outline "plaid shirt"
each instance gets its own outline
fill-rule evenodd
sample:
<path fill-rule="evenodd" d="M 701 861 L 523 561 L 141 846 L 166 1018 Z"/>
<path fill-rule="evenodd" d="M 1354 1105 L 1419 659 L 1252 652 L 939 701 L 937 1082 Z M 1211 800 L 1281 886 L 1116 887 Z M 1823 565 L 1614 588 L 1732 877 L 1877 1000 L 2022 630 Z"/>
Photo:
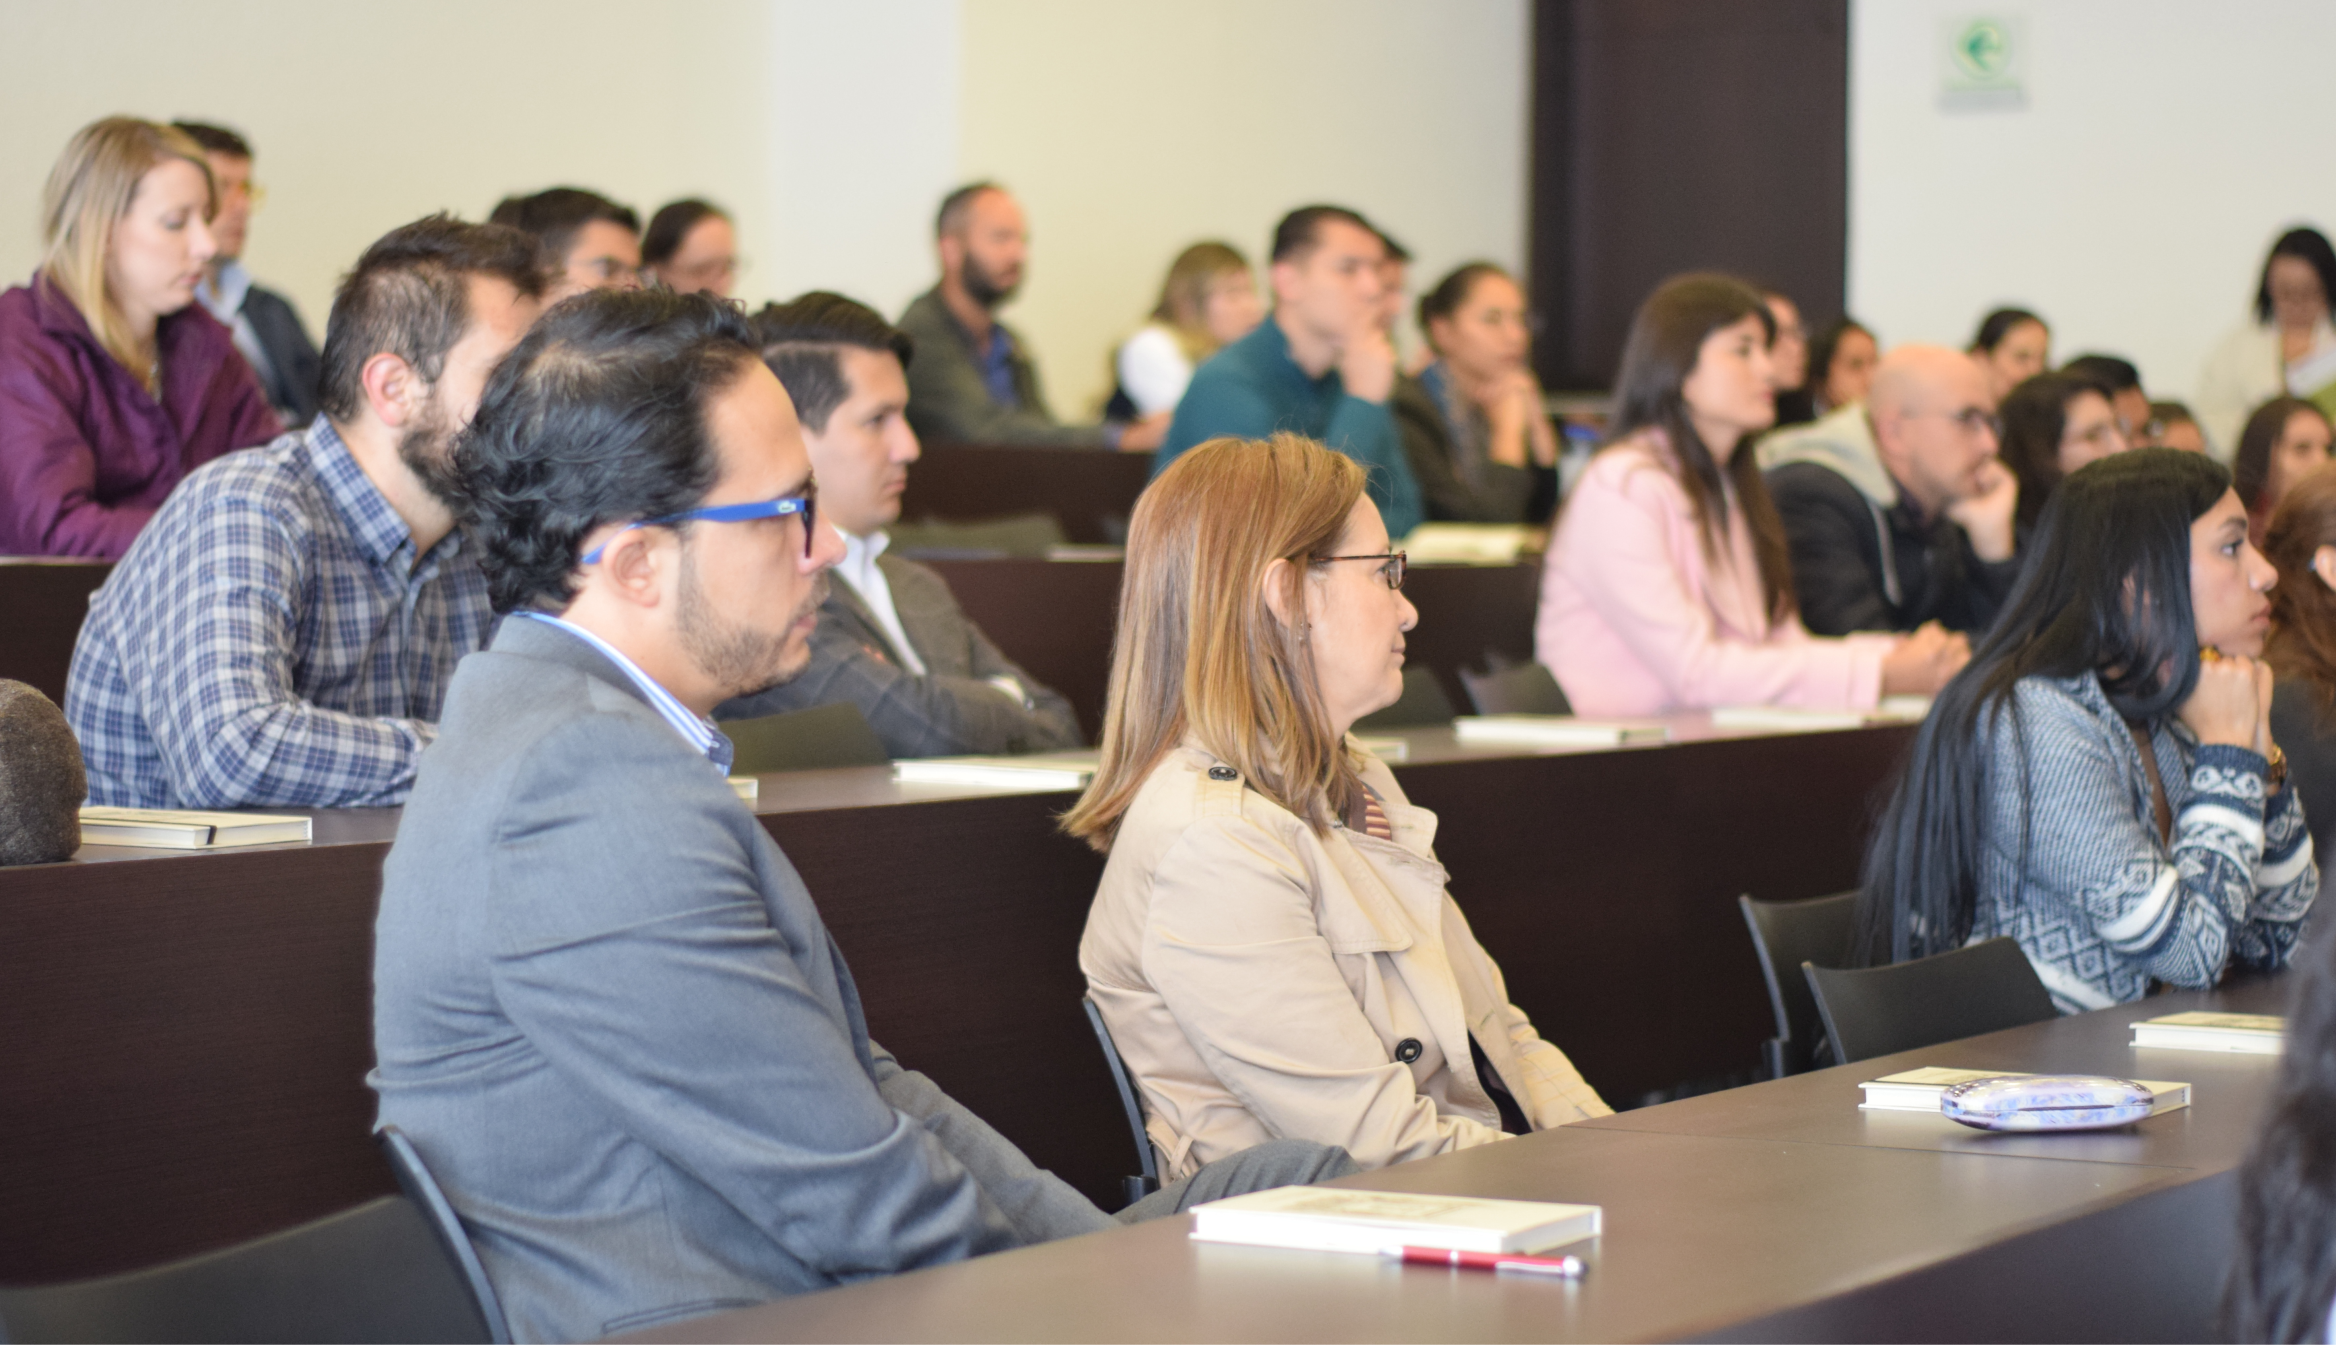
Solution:
<path fill-rule="evenodd" d="M 207 464 L 174 491 L 91 602 L 72 660 L 65 710 L 82 746 L 93 804 L 148 807 L 385 806 L 404 802 L 459 658 L 483 646 L 494 622 L 485 578 L 459 531 L 417 557 L 410 531 L 358 465 L 327 419 L 319 417 L 308 430 Z"/>

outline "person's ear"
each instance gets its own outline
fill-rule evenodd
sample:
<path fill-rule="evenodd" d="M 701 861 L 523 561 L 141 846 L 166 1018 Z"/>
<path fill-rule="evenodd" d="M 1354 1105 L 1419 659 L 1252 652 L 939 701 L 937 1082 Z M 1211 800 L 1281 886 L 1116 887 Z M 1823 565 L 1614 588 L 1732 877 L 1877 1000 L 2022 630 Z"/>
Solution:
<path fill-rule="evenodd" d="M 428 386 L 402 357 L 389 352 L 377 352 L 366 360 L 361 369 L 361 382 L 369 409 L 377 421 L 392 429 L 403 428 L 413 417 L 427 395 Z"/>
<path fill-rule="evenodd" d="M 945 272 L 954 271 L 961 267 L 966 253 L 966 246 L 963 234 L 959 232 L 942 233 L 936 240 L 937 252 Z"/>
<path fill-rule="evenodd" d="M 1261 597 L 1268 609 L 1285 630 L 1294 630 L 1302 621 L 1302 615 L 1290 611 L 1289 582 L 1293 567 L 1288 559 L 1278 557 L 1268 563 L 1259 580 Z"/>
<path fill-rule="evenodd" d="M 608 588 L 621 601 L 646 609 L 662 604 L 667 575 L 675 562 L 672 555 L 678 548 L 672 534 L 663 529 L 624 529 L 607 541 L 599 565 Z"/>
<path fill-rule="evenodd" d="M 2321 582 L 2332 590 L 2336 590 L 2336 545 L 2324 544 L 2317 548 L 2314 554 L 2311 568 Z"/>
<path fill-rule="evenodd" d="M 1297 262 L 1289 260 L 1274 261 L 1269 268 L 1269 281 L 1277 305 L 1287 302 L 1298 291 L 1301 281 L 1300 268 Z"/>

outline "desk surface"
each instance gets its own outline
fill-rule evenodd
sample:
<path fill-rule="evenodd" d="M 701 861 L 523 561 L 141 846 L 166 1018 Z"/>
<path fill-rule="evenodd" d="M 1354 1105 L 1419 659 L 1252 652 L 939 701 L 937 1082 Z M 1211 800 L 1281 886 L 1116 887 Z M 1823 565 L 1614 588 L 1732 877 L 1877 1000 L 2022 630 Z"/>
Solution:
<path fill-rule="evenodd" d="M 2006 1246 L 2034 1247 L 2036 1264 L 2093 1249 L 2125 1254 L 2135 1233 L 2176 1243 L 2166 1262 L 2130 1256 L 2139 1277 L 2040 1286 L 2073 1310 L 2056 1323 L 2022 1319 L 2039 1339 L 2088 1321 L 2102 1338 L 2182 1338 L 2206 1325 L 2228 1231 L 2199 1227 L 2197 1191 L 2235 1166 L 2276 1072 L 2276 1058 L 2133 1050 L 2126 1044 L 2132 1020 L 2196 1006 L 2261 1012 L 2281 1007 L 2283 985 L 2259 981 L 2212 994 L 2185 994 L 1653 1108 L 1351 1178 L 1340 1184 L 1380 1189 L 1601 1203 L 1607 1232 L 1577 1248 L 1592 1268 L 1573 1285 L 1386 1264 L 1362 1257 L 1193 1244 L 1183 1217 L 805 1296 L 692 1322 L 642 1338 L 672 1340 L 1574 1340 L 1760 1336 L 1830 1300 L 1930 1293 L 1926 1317 L 1870 1316 L 1848 1334 L 1952 1339 L 1985 1336 L 2002 1303 L 1939 1306 L 1934 1273 Z M 2012 1138 L 1965 1131 L 1942 1119 L 1857 1112 L 1857 1081 L 1924 1062 L 2145 1074 L 2194 1082 L 2193 1107 L 2107 1134 Z M 2039 1290 L 2015 1281 L 1994 1285 L 1997 1300 Z"/>

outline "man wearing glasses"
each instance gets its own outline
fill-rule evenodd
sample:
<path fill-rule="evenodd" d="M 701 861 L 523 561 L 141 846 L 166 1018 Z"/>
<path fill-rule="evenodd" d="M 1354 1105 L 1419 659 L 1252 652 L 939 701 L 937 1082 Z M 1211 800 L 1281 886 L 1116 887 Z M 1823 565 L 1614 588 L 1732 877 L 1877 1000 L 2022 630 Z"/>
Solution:
<path fill-rule="evenodd" d="M 649 291 L 591 295 L 555 308 L 497 370 L 459 455 L 497 608 L 510 613 L 488 650 L 463 662 L 385 868 L 375 963 L 378 1119 L 408 1134 L 462 1218 L 518 1340 L 586 1339 L 637 1330 L 751 1302 L 1113 1226 L 1107 1216 L 868 1038 L 850 973 L 795 869 L 725 780 L 729 747 L 708 718 L 722 700 L 794 675 L 805 665 L 828 571 L 844 548 L 817 510 L 810 460 L 790 401 L 737 310 L 709 296 Z M 1132 1217 L 1166 1213 L 1203 1199 L 1354 1170 L 1341 1150 L 1281 1140 L 1234 1156 L 1131 1207 Z"/>
<path fill-rule="evenodd" d="M 593 191 L 572 187 L 555 187 L 529 195 L 507 197 L 495 206 L 489 222 L 520 229 L 538 238 L 546 267 L 555 275 L 547 306 L 585 290 L 605 288 L 628 289 L 641 287 L 641 227 L 637 212 Z"/>
<path fill-rule="evenodd" d="M 1758 448 L 1769 487 L 1790 539 L 1793 576 L 1802 620 L 1817 635 L 1843 635 L 1858 631 L 1909 631 L 1933 623 L 1955 632 L 1983 632 L 2016 579 L 2016 478 L 1998 459 L 1996 408 L 1983 373 L 1968 355 L 1936 346 L 1897 346 L 1879 363 L 1866 402 L 1848 405 L 1805 427 L 1773 436 Z"/>
<path fill-rule="evenodd" d="M 203 150 L 213 177 L 216 212 L 210 224 L 217 248 L 196 291 L 197 301 L 231 331 L 235 346 L 252 366 L 284 427 L 304 430 L 317 415 L 320 356 L 288 298 L 255 283 L 240 260 L 246 245 L 250 217 L 263 201 L 263 189 L 252 181 L 254 158 L 250 144 L 235 131 L 204 123 L 176 122 L 174 127 L 192 137 Z"/>

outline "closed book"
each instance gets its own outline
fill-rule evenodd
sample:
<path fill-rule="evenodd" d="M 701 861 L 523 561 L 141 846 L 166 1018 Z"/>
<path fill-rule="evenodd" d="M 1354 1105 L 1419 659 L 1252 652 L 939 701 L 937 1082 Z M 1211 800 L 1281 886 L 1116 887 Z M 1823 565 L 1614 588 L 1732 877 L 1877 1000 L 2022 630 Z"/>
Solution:
<path fill-rule="evenodd" d="M 1096 771 L 1094 753 L 1045 756 L 971 756 L 899 760 L 894 763 L 894 780 L 905 783 L 983 786 L 1021 790 L 1082 789 Z"/>
<path fill-rule="evenodd" d="M 1482 716 L 1461 716 L 1454 720 L 1457 739 L 1463 743 L 1547 746 L 1615 746 L 1668 741 L 1670 734 L 1669 725 L 1657 720 L 1586 720 L 1567 715 L 1537 714 L 1506 714 Z"/>
<path fill-rule="evenodd" d="M 2195 1011 L 2162 1016 L 2133 1023 L 2132 1045 L 2139 1047 L 2279 1055 L 2283 1049 L 2285 1021 L 2281 1016 Z"/>
<path fill-rule="evenodd" d="M 752 775 L 728 777 L 728 782 L 733 791 L 741 800 L 751 802 L 757 801 L 759 796 L 759 779 Z"/>
<path fill-rule="evenodd" d="M 86 806 L 79 809 L 83 844 L 176 849 L 200 849 L 311 841 L 313 820 L 304 816 Z"/>
<path fill-rule="evenodd" d="M 1929 1112 L 1940 1112 L 1940 1096 L 1949 1086 L 1978 1079 L 2033 1076 L 2014 1071 L 1925 1067 L 1894 1074 L 1860 1084 L 1864 1094 L 1862 1110 Z M 2153 1116 L 2189 1106 L 2189 1083 L 2139 1080 L 2133 1081 L 2149 1089 L 2153 1097 Z"/>
<path fill-rule="evenodd" d="M 1499 565 L 1514 564 L 1527 548 L 1538 541 L 1539 530 L 1523 524 L 1422 523 L 1403 539 L 1401 547 L 1413 565 L 1456 564 Z"/>
<path fill-rule="evenodd" d="M 1388 763 L 1401 763 L 1408 759 L 1408 740 L 1401 737 L 1383 736 L 1349 735 L 1354 745 Z"/>
<path fill-rule="evenodd" d="M 1405 1246 L 1484 1252 L 1531 1252 L 1600 1234 L 1603 1214 L 1598 1206 L 1292 1186 L 1196 1205 L 1192 1237 L 1196 1240 L 1371 1254 Z"/>

